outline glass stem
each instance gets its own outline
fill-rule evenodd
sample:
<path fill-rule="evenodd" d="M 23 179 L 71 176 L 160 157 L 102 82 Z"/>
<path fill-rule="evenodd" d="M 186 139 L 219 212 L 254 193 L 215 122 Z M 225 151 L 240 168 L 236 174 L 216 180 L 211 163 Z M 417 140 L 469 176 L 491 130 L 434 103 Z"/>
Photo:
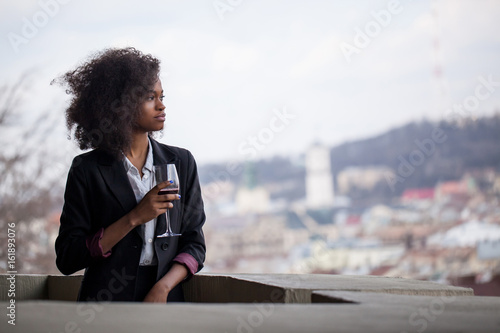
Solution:
<path fill-rule="evenodd" d="M 172 232 L 170 224 L 170 213 L 169 215 L 170 210 L 168 209 L 166 213 L 166 222 L 167 232 L 168 234 L 172 234 Z"/>

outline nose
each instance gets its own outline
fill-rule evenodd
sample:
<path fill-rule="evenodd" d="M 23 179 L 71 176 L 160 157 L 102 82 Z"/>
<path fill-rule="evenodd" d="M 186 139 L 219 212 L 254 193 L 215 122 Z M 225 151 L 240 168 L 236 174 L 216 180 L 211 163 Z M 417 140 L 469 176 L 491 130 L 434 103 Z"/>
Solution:
<path fill-rule="evenodd" d="M 158 100 L 157 107 L 158 110 L 162 111 L 166 108 L 162 101 Z"/>

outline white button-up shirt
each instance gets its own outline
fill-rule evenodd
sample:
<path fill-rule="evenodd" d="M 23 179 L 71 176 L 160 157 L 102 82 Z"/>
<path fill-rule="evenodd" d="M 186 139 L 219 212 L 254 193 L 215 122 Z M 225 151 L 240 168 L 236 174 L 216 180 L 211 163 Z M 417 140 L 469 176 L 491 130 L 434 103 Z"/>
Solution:
<path fill-rule="evenodd" d="M 127 176 L 133 190 L 137 203 L 139 203 L 142 199 L 156 184 L 153 168 L 153 155 L 151 142 L 149 142 L 147 158 L 142 170 L 143 175 L 141 180 L 139 172 L 137 169 L 129 160 L 125 155 L 123 161 Z M 157 260 L 155 253 L 153 241 L 155 234 L 156 222 L 156 218 L 140 226 L 141 230 L 140 234 L 143 240 L 142 250 L 139 265 L 157 265 Z"/>

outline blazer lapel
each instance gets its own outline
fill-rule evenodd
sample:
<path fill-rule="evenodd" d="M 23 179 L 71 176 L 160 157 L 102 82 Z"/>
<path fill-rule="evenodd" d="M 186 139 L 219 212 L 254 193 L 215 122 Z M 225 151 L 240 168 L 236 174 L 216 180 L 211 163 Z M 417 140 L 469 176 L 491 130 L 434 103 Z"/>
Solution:
<path fill-rule="evenodd" d="M 110 191 L 118 201 L 122 207 L 125 213 L 127 213 L 134 208 L 137 204 L 134 193 L 128 179 L 124 168 L 122 162 L 114 159 L 108 155 L 102 155 L 100 160 L 99 169 L 104 180 Z"/>
<path fill-rule="evenodd" d="M 153 153 L 154 165 L 159 165 L 164 164 L 175 163 L 178 159 L 176 155 L 171 151 L 167 149 L 163 149 L 157 141 L 151 138 L 150 138 L 153 149 Z"/>

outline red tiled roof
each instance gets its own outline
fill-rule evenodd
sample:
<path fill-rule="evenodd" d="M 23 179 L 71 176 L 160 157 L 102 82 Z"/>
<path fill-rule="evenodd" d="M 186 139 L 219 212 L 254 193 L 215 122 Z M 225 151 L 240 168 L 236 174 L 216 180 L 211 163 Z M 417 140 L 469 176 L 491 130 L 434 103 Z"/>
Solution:
<path fill-rule="evenodd" d="M 438 191 L 442 194 L 459 194 L 466 193 L 466 187 L 463 182 L 453 181 L 448 181 L 450 182 L 445 182 L 439 185 L 438 187 Z"/>
<path fill-rule="evenodd" d="M 378 267 L 374 269 L 370 272 L 370 275 L 382 276 L 386 273 L 391 269 L 394 267 L 389 265 L 384 265 L 379 267 Z"/>
<path fill-rule="evenodd" d="M 361 221 L 360 216 L 355 215 L 351 215 L 347 218 L 346 223 L 346 225 L 356 225 L 360 223 Z"/>
<path fill-rule="evenodd" d="M 426 199 L 433 199 L 434 197 L 435 190 L 432 188 L 423 188 L 419 189 L 406 189 L 402 195 L 402 199 L 405 200 Z"/>

